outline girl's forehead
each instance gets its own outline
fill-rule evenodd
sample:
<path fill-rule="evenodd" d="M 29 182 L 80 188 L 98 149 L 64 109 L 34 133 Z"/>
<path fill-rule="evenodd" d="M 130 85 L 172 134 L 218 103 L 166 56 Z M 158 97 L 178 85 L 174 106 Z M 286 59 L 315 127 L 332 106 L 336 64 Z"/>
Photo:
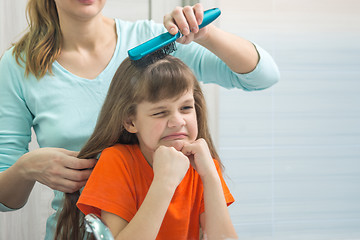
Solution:
<path fill-rule="evenodd" d="M 145 100 L 138 104 L 138 105 L 142 104 L 146 104 L 148 106 L 167 105 L 175 104 L 188 103 L 194 102 L 193 90 L 189 90 L 178 96 L 170 98 L 162 99 L 158 101 L 152 102 Z"/>

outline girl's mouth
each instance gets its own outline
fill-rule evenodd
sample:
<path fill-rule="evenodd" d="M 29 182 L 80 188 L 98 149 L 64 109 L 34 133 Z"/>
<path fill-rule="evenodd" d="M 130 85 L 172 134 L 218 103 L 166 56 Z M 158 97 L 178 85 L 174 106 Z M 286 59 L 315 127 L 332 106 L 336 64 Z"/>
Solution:
<path fill-rule="evenodd" d="M 80 3 L 84 4 L 88 4 L 89 5 L 94 3 L 94 0 L 79 0 Z"/>
<path fill-rule="evenodd" d="M 187 134 L 183 133 L 174 133 L 169 135 L 168 135 L 162 138 L 164 140 L 170 141 L 173 140 L 182 140 L 186 138 L 187 136 Z"/>

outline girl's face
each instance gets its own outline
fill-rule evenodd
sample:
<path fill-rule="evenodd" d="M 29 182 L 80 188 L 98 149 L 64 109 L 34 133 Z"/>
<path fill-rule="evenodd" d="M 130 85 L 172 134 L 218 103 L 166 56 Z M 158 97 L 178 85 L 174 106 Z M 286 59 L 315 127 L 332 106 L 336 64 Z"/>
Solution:
<path fill-rule="evenodd" d="M 106 2 L 106 0 L 55 0 L 55 2 L 59 16 L 59 17 L 74 18 L 80 20 L 86 20 L 91 18 L 99 14 L 103 8 Z"/>
<path fill-rule="evenodd" d="M 197 121 L 195 107 L 195 103 L 192 90 L 188 91 L 178 98 L 162 100 L 155 103 L 145 101 L 137 105 L 136 116 L 127 123 L 127 129 L 129 132 L 136 133 L 139 141 L 140 148 L 146 159 L 152 164 L 152 154 L 160 145 L 171 146 L 179 150 L 182 148 L 184 142 L 192 142 L 196 140 L 198 132 Z"/>

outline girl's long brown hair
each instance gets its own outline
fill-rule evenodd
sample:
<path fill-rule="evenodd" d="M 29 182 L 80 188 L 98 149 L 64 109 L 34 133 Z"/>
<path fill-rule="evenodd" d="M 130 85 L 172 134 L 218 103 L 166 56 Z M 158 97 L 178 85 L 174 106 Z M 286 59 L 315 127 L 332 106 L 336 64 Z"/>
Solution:
<path fill-rule="evenodd" d="M 56 6 L 54 0 L 29 0 L 26 8 L 28 25 L 28 31 L 18 42 L 14 44 L 13 53 L 18 64 L 25 63 L 25 76 L 27 76 L 31 73 L 38 79 L 44 76 L 47 72 L 52 73 L 51 65 L 56 60 L 60 53 L 62 39 L 58 15 Z"/>
<path fill-rule="evenodd" d="M 130 133 L 124 128 L 124 124 L 130 116 L 135 116 L 137 103 L 144 101 L 156 102 L 163 99 L 171 99 L 180 96 L 189 90 L 193 89 L 198 128 L 198 134 L 197 138 L 202 138 L 206 140 L 213 158 L 216 158 L 222 166 L 219 158 L 212 141 L 207 124 L 207 116 L 206 105 L 204 97 L 198 82 L 192 72 L 183 62 L 176 58 L 169 55 L 162 59 L 145 67 L 135 67 L 129 58 L 125 59 L 116 72 L 110 85 L 108 93 L 99 116 L 93 133 L 78 155 L 79 158 L 97 158 L 100 153 L 106 148 L 118 143 L 125 144 L 137 144 L 138 140 L 135 134 Z M 85 231 L 83 222 L 84 216 L 75 205 L 77 201 L 80 193 L 78 192 L 65 195 L 64 205 L 60 213 L 55 236 L 55 239 L 83 239 Z"/>

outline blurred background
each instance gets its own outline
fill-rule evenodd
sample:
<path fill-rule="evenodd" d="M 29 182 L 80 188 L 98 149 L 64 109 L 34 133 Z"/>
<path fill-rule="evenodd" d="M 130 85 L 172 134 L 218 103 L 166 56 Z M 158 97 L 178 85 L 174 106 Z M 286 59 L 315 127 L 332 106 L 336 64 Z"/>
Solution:
<path fill-rule="evenodd" d="M 223 29 L 248 39 L 262 46 L 273 56 L 279 67 L 281 75 L 281 81 L 269 89 L 257 92 L 248 92 L 234 89 L 230 90 L 211 85 L 204 86 L 209 106 L 212 133 L 225 166 L 226 180 L 236 200 L 229 208 L 232 219 L 240 239 L 267 240 L 350 240 L 360 239 L 360 0 L 201 0 L 205 8 L 220 7 L 222 14 L 215 24 Z M 53 196 L 52 191 L 37 183 L 26 206 L 21 210 L 10 213 L 0 213 L 0 239 L 43 239 L 46 219 L 51 213 L 50 202 Z M 130 20 L 149 18 L 161 23 L 163 15 L 179 5 L 192 5 L 198 1 L 160 0 L 108 0 L 103 15 Z M 0 0 L 0 55 L 16 41 L 26 28 L 25 8 L 27 0 Z M 36 148 L 36 138 L 29 147 Z"/>

